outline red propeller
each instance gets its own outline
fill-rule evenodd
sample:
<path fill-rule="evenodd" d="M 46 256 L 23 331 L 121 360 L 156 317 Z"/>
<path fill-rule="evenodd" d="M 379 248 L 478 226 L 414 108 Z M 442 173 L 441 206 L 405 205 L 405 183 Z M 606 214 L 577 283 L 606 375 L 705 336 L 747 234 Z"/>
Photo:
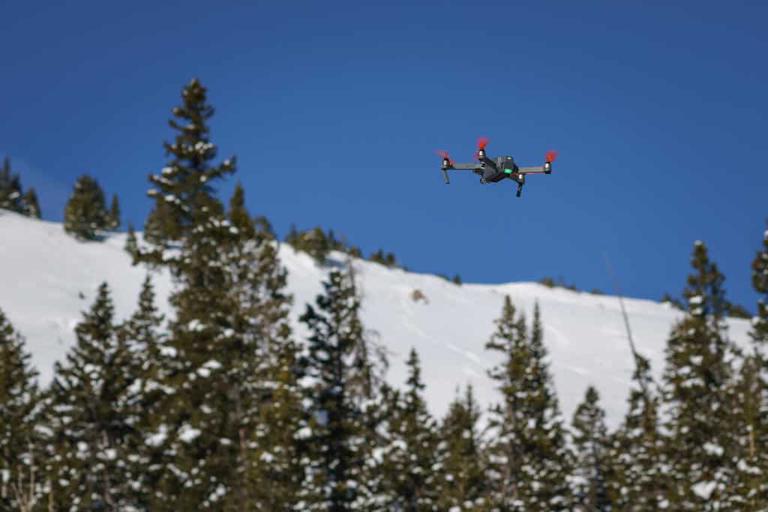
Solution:
<path fill-rule="evenodd" d="M 481 151 L 485 151 L 485 149 L 488 143 L 489 143 L 489 139 L 486 137 L 481 137 L 478 139 L 477 146 L 477 150 L 475 153 L 475 158 L 479 158 L 479 152 Z"/>
<path fill-rule="evenodd" d="M 437 150 L 436 152 L 443 160 L 447 160 L 452 167 L 454 165 L 454 161 L 450 158 L 450 156 L 448 152 L 443 150 Z"/>
<path fill-rule="evenodd" d="M 545 156 L 545 162 L 551 163 L 555 161 L 558 155 L 558 152 L 554 150 L 548 150 Z"/>

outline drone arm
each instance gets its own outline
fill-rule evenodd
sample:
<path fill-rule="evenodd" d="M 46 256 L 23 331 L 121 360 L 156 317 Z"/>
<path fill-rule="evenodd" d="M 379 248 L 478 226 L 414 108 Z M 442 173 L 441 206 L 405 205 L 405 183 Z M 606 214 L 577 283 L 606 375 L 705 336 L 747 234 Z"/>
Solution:
<path fill-rule="evenodd" d="M 552 172 L 551 163 L 542 166 L 520 167 L 518 171 L 519 174 L 549 174 Z"/>
<path fill-rule="evenodd" d="M 473 171 L 481 168 L 481 165 L 477 163 L 455 163 L 449 168 L 456 170 L 471 170 Z"/>

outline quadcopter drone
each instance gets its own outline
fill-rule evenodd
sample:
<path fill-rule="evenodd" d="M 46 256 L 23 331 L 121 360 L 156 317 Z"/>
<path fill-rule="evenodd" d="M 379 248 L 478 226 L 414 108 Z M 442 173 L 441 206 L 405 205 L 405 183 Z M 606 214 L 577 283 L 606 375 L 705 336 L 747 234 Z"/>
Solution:
<path fill-rule="evenodd" d="M 503 156 L 492 159 L 487 156 L 485 149 L 489 141 L 487 138 L 480 138 L 475 156 L 478 161 L 477 163 L 455 163 L 446 151 L 438 151 L 438 155 L 442 157 L 442 163 L 441 168 L 446 184 L 450 184 L 448 170 L 469 170 L 480 176 L 480 184 L 495 183 L 507 178 L 514 180 L 518 184 L 516 196 L 520 198 L 527 174 L 552 174 L 552 163 L 558 154 L 553 150 L 546 153 L 544 165 L 532 167 L 519 167 L 514 161 L 513 156 Z"/>

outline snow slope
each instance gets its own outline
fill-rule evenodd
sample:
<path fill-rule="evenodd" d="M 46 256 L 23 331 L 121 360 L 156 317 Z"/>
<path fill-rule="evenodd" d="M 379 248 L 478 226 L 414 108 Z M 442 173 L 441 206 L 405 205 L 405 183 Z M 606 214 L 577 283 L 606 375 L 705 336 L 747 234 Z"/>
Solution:
<path fill-rule="evenodd" d="M 421 356 L 430 407 L 435 414 L 443 415 L 458 386 L 472 383 L 481 403 L 488 405 L 497 398 L 486 372 L 498 359 L 484 350 L 506 294 L 530 316 L 536 301 L 540 305 L 555 383 L 563 410 L 568 420 L 590 383 L 599 389 L 610 426 L 618 424 L 624 412 L 632 364 L 617 298 L 549 288 L 533 283 L 457 286 L 437 276 L 388 269 L 375 263 L 354 261 L 363 298 L 363 320 L 372 337 L 385 346 L 391 362 L 387 380 L 398 385 L 405 381 L 405 359 L 411 347 L 415 347 Z M 27 340 L 27 346 L 45 384 L 51 379 L 54 362 L 62 358 L 74 341 L 73 328 L 90 305 L 98 285 L 106 280 L 112 289 L 118 318 L 129 316 L 135 306 L 146 269 L 131 266 L 129 257 L 123 250 L 125 235 L 115 235 L 102 242 L 80 242 L 64 233 L 61 224 L 32 220 L 0 209 L 0 307 Z M 657 377 L 663 368 L 663 354 L 667 333 L 680 312 L 648 300 L 625 299 L 638 351 L 651 359 Z M 326 269 L 318 267 L 311 258 L 284 245 L 279 254 L 289 273 L 289 288 L 294 297 L 294 321 L 320 290 Z M 170 312 L 165 298 L 173 287 L 169 275 L 164 272 L 153 275 L 163 312 Z M 747 342 L 748 321 L 730 320 L 730 334 L 739 343 Z M 428 300 L 415 302 L 411 294 L 418 288 Z"/>

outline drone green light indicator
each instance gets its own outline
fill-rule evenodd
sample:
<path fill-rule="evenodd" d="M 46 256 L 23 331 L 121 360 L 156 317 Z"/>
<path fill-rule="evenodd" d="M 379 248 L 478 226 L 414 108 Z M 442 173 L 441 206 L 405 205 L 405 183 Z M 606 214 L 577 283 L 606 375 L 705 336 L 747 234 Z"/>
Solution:
<path fill-rule="evenodd" d="M 504 173 L 510 175 L 513 173 L 513 170 L 509 169 L 504 169 Z"/>

